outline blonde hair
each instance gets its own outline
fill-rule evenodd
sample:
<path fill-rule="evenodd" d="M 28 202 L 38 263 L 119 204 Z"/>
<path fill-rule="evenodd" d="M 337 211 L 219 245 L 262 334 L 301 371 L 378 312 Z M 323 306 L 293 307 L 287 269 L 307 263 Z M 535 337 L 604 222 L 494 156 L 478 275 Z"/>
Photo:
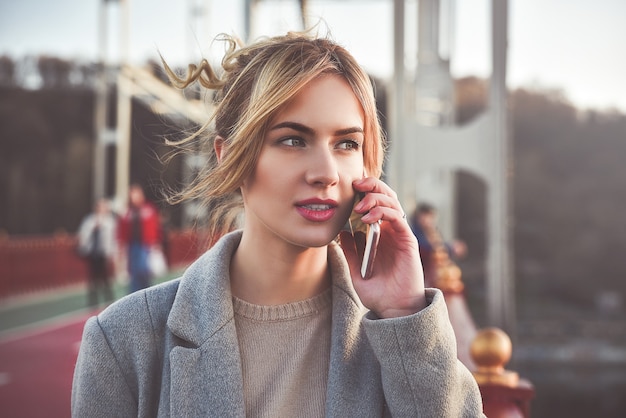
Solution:
<path fill-rule="evenodd" d="M 346 49 L 326 38 L 317 38 L 301 32 L 264 39 L 248 46 L 243 46 L 232 36 L 220 35 L 220 39 L 226 42 L 227 49 L 221 63 L 223 71 L 219 77 L 206 59 L 197 66 L 191 63 L 185 76 L 180 78 L 164 63 L 164 68 L 172 83 L 182 89 L 198 81 L 203 87 L 216 91 L 215 102 L 215 112 L 202 128 L 177 144 L 184 145 L 198 141 L 207 141 L 208 163 L 187 188 L 172 196 L 171 202 L 178 203 L 187 199 L 201 199 L 208 205 L 210 214 L 209 227 L 211 235 L 223 233 L 235 227 L 238 214 L 242 205 L 238 186 L 253 172 L 264 141 L 264 135 L 273 116 L 310 81 L 323 74 L 336 74 L 345 78 L 363 108 L 364 116 L 364 165 L 369 175 L 379 177 L 382 172 L 384 153 L 384 138 L 378 117 L 373 88 L 370 78 Z M 213 143 L 217 137 L 223 138 L 225 150 L 218 165 Z M 214 121 L 214 129 L 209 128 Z"/>

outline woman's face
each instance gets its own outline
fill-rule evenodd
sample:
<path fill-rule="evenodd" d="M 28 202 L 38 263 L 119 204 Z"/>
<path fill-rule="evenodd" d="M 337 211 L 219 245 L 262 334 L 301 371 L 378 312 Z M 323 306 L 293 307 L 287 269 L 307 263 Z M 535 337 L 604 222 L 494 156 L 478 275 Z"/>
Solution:
<path fill-rule="evenodd" d="M 364 172 L 362 147 L 364 140 L 364 118 L 361 106 L 349 85 L 342 77 L 335 75 L 324 75 L 312 81 L 277 113 L 271 121 L 253 174 L 245 180 L 241 188 L 245 207 L 245 229 L 267 242 L 278 239 L 300 247 L 318 247 L 326 245 L 335 238 L 351 212 L 355 193 L 351 182 L 362 177 Z"/>

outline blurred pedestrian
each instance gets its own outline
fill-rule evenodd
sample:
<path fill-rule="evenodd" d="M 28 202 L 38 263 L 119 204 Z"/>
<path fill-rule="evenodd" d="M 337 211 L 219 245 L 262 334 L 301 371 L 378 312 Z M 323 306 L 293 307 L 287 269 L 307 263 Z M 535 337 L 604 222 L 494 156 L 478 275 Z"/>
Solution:
<path fill-rule="evenodd" d="M 114 298 L 111 283 L 111 277 L 114 270 L 114 257 L 116 253 L 116 219 L 106 199 L 99 199 L 94 206 L 93 212 L 87 215 L 82 221 L 78 231 L 78 251 L 88 264 L 88 305 L 94 307 L 98 304 L 98 295 L 102 292 L 103 302 L 111 302 Z"/>
<path fill-rule="evenodd" d="M 447 254 L 450 260 L 455 260 L 464 257 L 467 252 L 467 246 L 462 240 L 454 239 L 450 241 L 446 241 L 439 230 L 437 224 L 437 212 L 436 207 L 428 203 L 420 203 L 413 212 L 409 220 L 411 229 L 416 237 L 418 242 L 427 285 L 434 286 L 435 265 L 434 260 L 436 251 L 442 251 Z"/>
<path fill-rule="evenodd" d="M 461 258 L 465 256 L 467 252 L 466 244 L 462 240 L 454 239 L 450 241 L 444 240 L 437 226 L 437 211 L 435 207 L 428 203 L 422 203 L 417 206 L 410 219 L 411 228 L 418 241 L 420 248 L 428 252 L 432 252 L 435 247 L 442 246 L 447 250 L 449 256 L 455 259 Z"/>
<path fill-rule="evenodd" d="M 157 208 L 146 199 L 142 186 L 138 184 L 131 184 L 129 190 L 129 202 L 127 212 L 121 216 L 119 222 L 118 235 L 119 243 L 127 258 L 127 266 L 130 279 L 130 293 L 149 287 L 151 283 L 153 274 L 149 264 L 150 251 L 161 251 L 161 236 L 160 218 Z"/>

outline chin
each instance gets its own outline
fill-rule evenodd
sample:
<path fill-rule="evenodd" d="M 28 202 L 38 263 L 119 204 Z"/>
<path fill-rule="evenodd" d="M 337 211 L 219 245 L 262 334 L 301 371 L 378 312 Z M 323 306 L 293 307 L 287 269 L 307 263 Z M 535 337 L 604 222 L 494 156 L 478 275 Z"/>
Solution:
<path fill-rule="evenodd" d="M 317 228 L 317 231 L 304 230 L 296 236 L 292 236 L 286 240 L 298 246 L 308 248 L 318 248 L 326 246 L 334 240 L 340 231 L 335 228 L 332 231 L 328 228 Z"/>

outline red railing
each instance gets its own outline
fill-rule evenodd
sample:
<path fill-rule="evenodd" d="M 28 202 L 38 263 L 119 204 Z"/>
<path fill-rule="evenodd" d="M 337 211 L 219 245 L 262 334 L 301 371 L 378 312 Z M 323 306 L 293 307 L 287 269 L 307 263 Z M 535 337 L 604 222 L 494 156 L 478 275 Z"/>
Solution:
<path fill-rule="evenodd" d="M 504 332 L 496 328 L 477 329 L 466 302 L 463 283 L 461 279 L 461 271 L 457 265 L 449 259 L 446 252 L 436 251 L 422 254 L 427 285 L 441 288 L 444 294 L 450 320 L 456 336 L 458 358 L 473 374 L 479 386 L 483 400 L 484 414 L 490 418 L 530 418 L 530 402 L 534 395 L 534 387 L 529 381 L 520 378 L 516 372 L 506 370 L 505 366 L 510 359 L 512 352 L 511 340 Z"/>
<path fill-rule="evenodd" d="M 0 237 L 0 299 L 32 292 L 62 287 L 85 282 L 87 275 L 87 265 L 76 253 L 76 236 L 60 233 L 52 236 Z M 183 231 L 172 231 L 167 234 L 166 256 L 170 268 L 178 268 L 188 264 L 200 255 L 206 249 L 209 242 L 205 235 L 196 231 L 187 230 Z"/>

